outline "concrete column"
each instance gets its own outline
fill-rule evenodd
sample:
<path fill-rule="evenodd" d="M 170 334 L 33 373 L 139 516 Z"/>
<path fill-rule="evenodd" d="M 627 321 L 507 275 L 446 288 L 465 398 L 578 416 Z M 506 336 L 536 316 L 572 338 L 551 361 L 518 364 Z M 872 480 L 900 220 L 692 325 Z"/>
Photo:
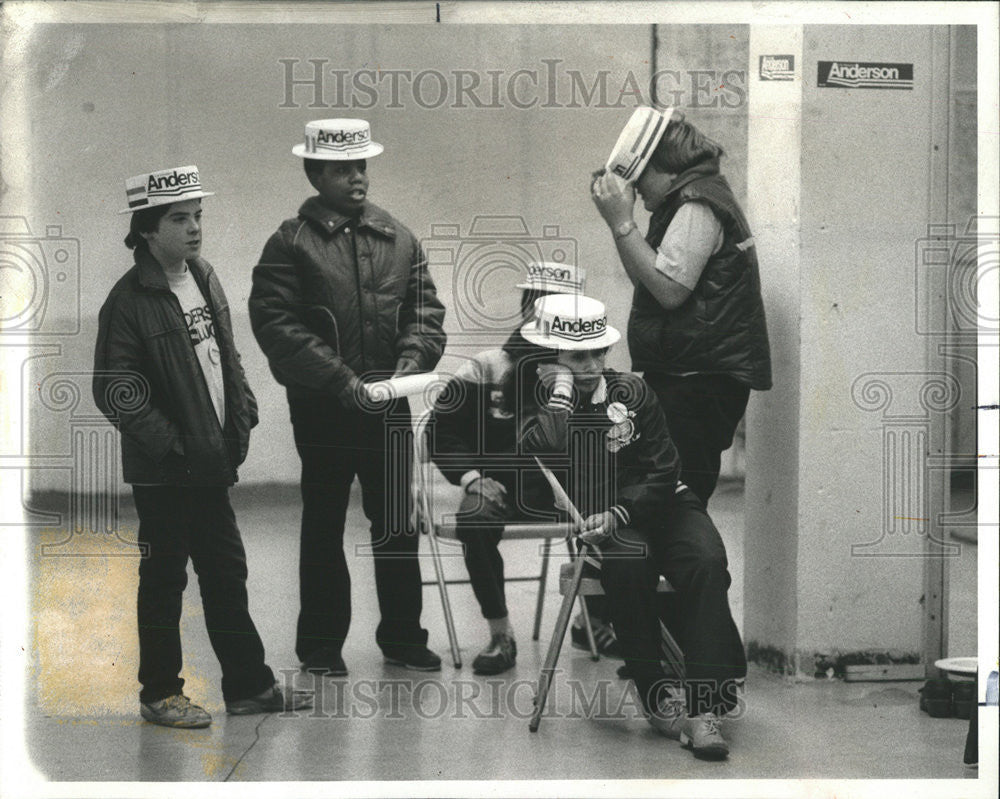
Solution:
<path fill-rule="evenodd" d="M 940 460 L 948 416 L 960 396 L 959 385 L 936 356 L 937 341 L 920 324 L 940 311 L 938 275 L 919 260 L 931 226 L 948 222 L 944 200 L 947 172 L 938 153 L 947 153 L 948 28 L 915 27 L 907 36 L 873 27 L 753 27 L 750 39 L 748 213 L 757 240 L 774 363 L 774 389 L 751 399 L 747 428 L 745 635 L 751 657 L 808 676 L 864 654 L 909 660 L 938 656 L 947 643 L 940 630 L 944 582 L 939 518 L 946 508 Z M 911 88 L 822 88 L 817 79 L 818 61 L 912 63 L 915 79 Z M 768 80 L 762 75 L 761 56 L 792 56 L 793 80 Z"/>

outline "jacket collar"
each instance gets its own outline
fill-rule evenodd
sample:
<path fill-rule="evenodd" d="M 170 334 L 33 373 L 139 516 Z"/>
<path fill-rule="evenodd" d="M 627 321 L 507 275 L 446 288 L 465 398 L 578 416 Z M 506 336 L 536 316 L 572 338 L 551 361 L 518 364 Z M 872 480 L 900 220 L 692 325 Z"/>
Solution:
<path fill-rule="evenodd" d="M 166 291 L 170 291 L 169 283 L 162 267 L 148 249 L 144 248 L 135 250 L 135 261 L 138 272 L 138 282 L 145 288 Z M 192 272 L 200 287 L 204 286 L 206 276 L 208 272 L 208 264 L 200 258 L 186 259 L 187 266 Z"/>
<path fill-rule="evenodd" d="M 352 218 L 341 214 L 325 205 L 317 195 L 309 198 L 303 203 L 298 212 L 299 216 L 315 223 L 328 234 L 332 234 L 351 222 Z M 357 222 L 359 226 L 366 227 L 390 239 L 395 238 L 396 232 L 392 219 L 385 211 L 371 203 L 366 201 L 360 218 Z"/>
<path fill-rule="evenodd" d="M 720 170 L 719 162 L 719 158 L 712 158 L 698 164 L 686 170 L 675 178 L 668 191 L 664 203 L 668 202 L 673 196 L 677 192 L 685 186 L 698 179 L 719 174 Z"/>

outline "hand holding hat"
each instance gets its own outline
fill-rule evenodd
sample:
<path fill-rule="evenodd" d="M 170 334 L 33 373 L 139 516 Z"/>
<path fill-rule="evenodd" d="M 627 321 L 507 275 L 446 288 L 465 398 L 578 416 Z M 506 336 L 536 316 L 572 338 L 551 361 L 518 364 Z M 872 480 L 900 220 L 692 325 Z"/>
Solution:
<path fill-rule="evenodd" d="M 633 186 L 614 173 L 606 172 L 595 180 L 592 186 L 592 198 L 598 210 L 609 226 L 615 228 L 624 223 L 632 220 L 636 194 Z"/>

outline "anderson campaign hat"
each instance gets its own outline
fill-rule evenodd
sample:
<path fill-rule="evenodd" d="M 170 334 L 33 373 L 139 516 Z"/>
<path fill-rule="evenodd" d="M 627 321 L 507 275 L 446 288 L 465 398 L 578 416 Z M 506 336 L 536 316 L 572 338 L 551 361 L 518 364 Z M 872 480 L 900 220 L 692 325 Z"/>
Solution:
<path fill-rule="evenodd" d="M 620 331 L 608 325 L 605 305 L 598 300 L 578 294 L 554 294 L 540 298 L 535 305 L 535 318 L 521 327 L 521 334 L 529 342 L 547 348 L 559 350 L 588 350 L 609 347 L 620 339 Z"/>
<path fill-rule="evenodd" d="M 365 119 L 322 119 L 308 122 L 305 127 L 305 143 L 293 146 L 292 153 L 298 157 L 321 160 L 359 160 L 375 156 L 383 152 L 383 146 L 371 140 L 370 124 Z"/>
<path fill-rule="evenodd" d="M 627 182 L 634 182 L 642 174 L 667 127 L 673 113 L 673 108 L 668 108 L 662 112 L 650 107 L 640 107 L 635 110 L 623 129 L 608 159 L 606 166 L 607 171 L 618 175 Z"/>
<path fill-rule="evenodd" d="M 210 196 L 214 196 L 214 192 L 205 192 L 202 188 L 197 166 L 191 165 L 147 173 L 129 178 L 125 181 L 126 196 L 129 207 L 119 211 L 120 214 L 131 213 L 146 208 Z"/>
<path fill-rule="evenodd" d="M 517 284 L 516 288 L 521 289 L 559 293 L 581 294 L 585 289 L 586 273 L 582 267 L 568 264 L 553 262 L 533 262 L 528 265 L 526 272 L 525 282 Z"/>

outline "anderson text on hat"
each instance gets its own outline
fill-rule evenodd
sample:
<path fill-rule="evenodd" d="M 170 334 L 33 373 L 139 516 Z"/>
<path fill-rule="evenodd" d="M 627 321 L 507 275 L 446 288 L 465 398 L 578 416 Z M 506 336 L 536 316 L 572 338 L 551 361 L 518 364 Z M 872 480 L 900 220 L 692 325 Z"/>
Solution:
<path fill-rule="evenodd" d="M 279 109 L 344 109 L 363 110 L 379 107 L 391 109 L 413 106 L 425 109 L 450 108 L 500 109 L 510 107 L 524 110 L 534 108 L 630 108 L 653 104 L 699 108 L 737 108 L 746 104 L 746 71 L 733 69 L 687 70 L 660 70 L 648 76 L 628 70 L 624 75 L 607 70 L 582 70 L 562 67 L 563 59 L 551 58 L 519 68 L 479 70 L 339 69 L 330 67 L 329 58 L 280 58 L 281 98 Z"/>

